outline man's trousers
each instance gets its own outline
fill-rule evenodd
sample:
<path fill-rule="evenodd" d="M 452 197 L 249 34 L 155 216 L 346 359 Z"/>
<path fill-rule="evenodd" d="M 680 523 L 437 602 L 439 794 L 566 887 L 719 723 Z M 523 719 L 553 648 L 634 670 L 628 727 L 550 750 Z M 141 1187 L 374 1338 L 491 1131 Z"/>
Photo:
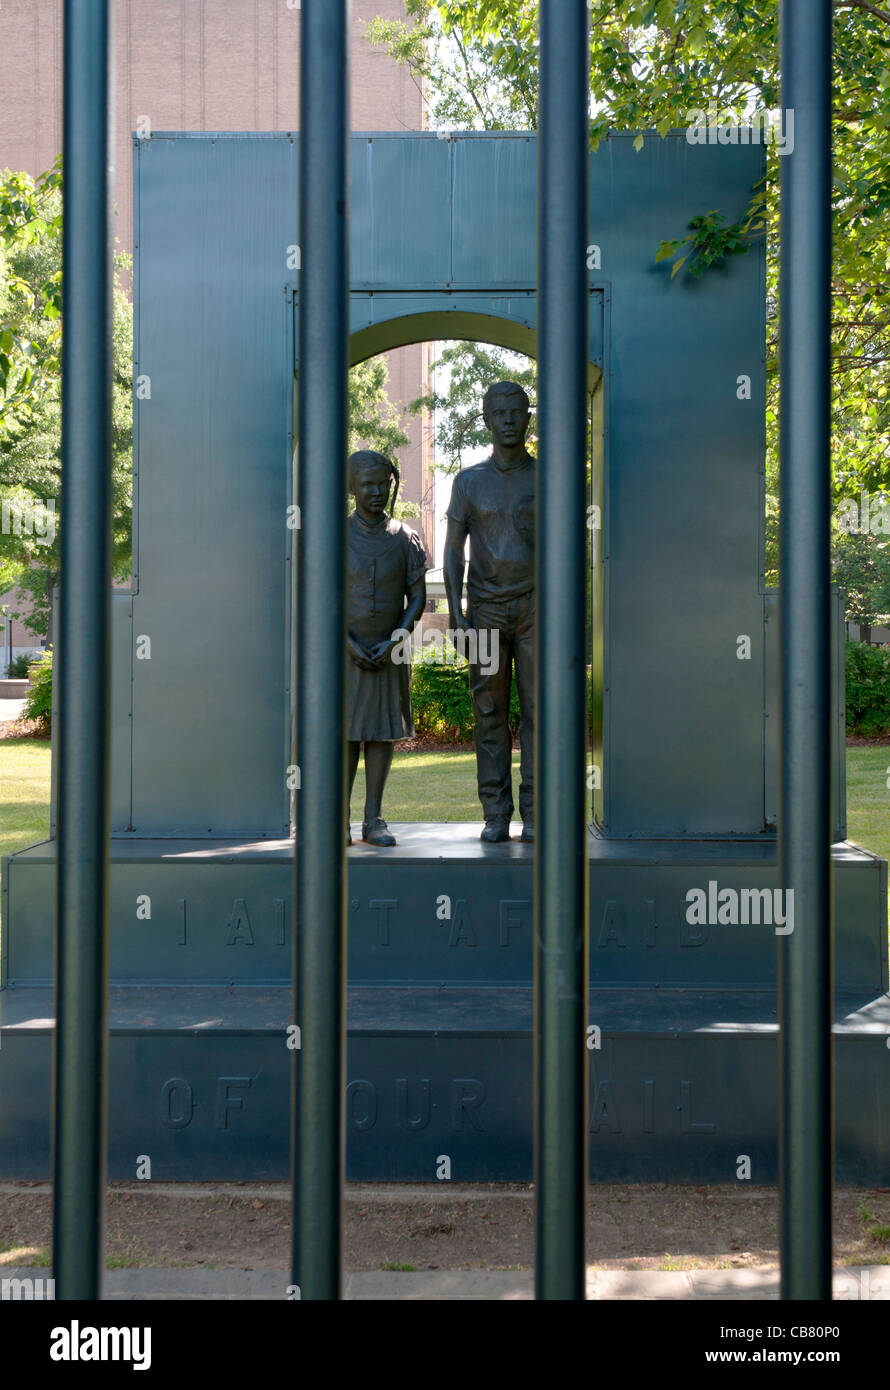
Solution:
<path fill-rule="evenodd" d="M 489 629 L 490 637 L 487 649 L 491 662 L 470 662 L 470 685 L 475 717 L 474 737 L 476 754 L 478 791 L 485 819 L 511 819 L 514 808 L 511 773 L 512 739 L 509 723 L 511 680 L 514 665 L 520 709 L 520 770 L 519 812 L 523 822 L 533 823 L 534 648 L 535 599 L 532 591 L 517 598 L 502 600 L 477 600 L 470 603 L 469 619 L 475 630 Z M 476 657 L 484 655 L 486 649 L 479 642 Z"/>

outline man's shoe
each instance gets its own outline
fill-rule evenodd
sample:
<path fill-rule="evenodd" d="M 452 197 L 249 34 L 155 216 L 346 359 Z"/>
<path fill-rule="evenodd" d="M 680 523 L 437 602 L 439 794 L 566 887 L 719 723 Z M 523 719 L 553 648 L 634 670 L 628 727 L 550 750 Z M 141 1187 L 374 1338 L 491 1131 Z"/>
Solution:
<path fill-rule="evenodd" d="M 509 839 L 509 821 L 501 818 L 487 818 L 480 837 L 483 842 L 502 842 Z"/>
<path fill-rule="evenodd" d="M 524 822 L 522 833 L 520 837 L 521 841 L 528 843 L 534 842 L 535 837 L 534 824 L 533 820 Z"/>
<path fill-rule="evenodd" d="M 364 822 L 362 829 L 362 838 L 364 842 L 377 846 L 386 847 L 396 846 L 397 842 L 394 836 L 389 832 L 385 821 L 378 816 L 373 822 Z"/>

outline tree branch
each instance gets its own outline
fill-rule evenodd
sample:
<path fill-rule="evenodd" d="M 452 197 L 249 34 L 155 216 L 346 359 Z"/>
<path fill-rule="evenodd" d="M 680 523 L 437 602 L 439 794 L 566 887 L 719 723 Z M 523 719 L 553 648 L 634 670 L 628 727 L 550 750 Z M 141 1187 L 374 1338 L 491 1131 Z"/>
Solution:
<path fill-rule="evenodd" d="M 465 69 L 467 81 L 467 91 L 483 122 L 484 127 L 488 129 L 488 121 L 474 90 L 472 77 L 466 53 L 454 26 L 450 30 L 451 35 L 459 50 Z"/>
<path fill-rule="evenodd" d="M 834 0 L 835 9 L 846 8 L 855 8 L 863 10 L 875 16 L 880 19 L 885 23 L 890 24 L 890 12 L 881 9 L 867 0 Z"/>

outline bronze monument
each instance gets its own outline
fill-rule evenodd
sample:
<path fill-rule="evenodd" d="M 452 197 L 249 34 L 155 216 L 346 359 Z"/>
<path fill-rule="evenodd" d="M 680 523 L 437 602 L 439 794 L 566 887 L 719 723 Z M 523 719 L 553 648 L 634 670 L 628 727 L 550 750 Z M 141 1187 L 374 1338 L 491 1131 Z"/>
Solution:
<path fill-rule="evenodd" d="M 474 710 L 478 792 L 486 822 L 480 838 L 490 842 L 507 841 L 514 805 L 511 776 L 512 744 L 509 715 L 512 672 L 515 667 L 520 713 L 520 771 L 519 810 L 523 822 L 522 841 L 534 840 L 533 745 L 534 715 L 534 534 L 536 459 L 527 452 L 525 441 L 530 415 L 528 397 L 522 387 L 510 381 L 490 386 L 483 399 L 483 417 L 492 434 L 492 457 L 458 472 L 449 503 L 443 574 L 452 630 L 489 629 L 495 661 L 486 665 L 470 659 L 470 685 Z M 463 613 L 461 599 L 466 540 L 469 536 L 468 613 Z"/>
<path fill-rule="evenodd" d="M 349 489 L 355 498 L 355 509 L 348 518 L 349 555 L 347 617 L 349 666 L 347 684 L 348 718 L 348 776 L 350 798 L 363 743 L 366 785 L 362 840 L 375 846 L 392 846 L 397 843 L 380 814 L 383 791 L 392 764 L 393 742 L 414 737 L 411 702 L 409 661 L 392 661 L 393 649 L 400 645 L 396 629 L 411 630 L 426 605 L 425 571 L 428 567 L 424 544 L 413 530 L 386 513 L 391 489 L 393 508 L 400 478 L 396 466 L 382 454 L 366 450 L 353 453 L 348 460 Z M 347 829 L 347 843 L 351 845 L 351 830 Z"/>

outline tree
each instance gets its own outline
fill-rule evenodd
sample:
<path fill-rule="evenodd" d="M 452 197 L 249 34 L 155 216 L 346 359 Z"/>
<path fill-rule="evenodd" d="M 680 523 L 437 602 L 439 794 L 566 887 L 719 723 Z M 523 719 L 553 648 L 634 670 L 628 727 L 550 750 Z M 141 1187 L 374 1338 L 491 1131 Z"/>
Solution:
<path fill-rule="evenodd" d="M 437 372 L 444 368 L 449 375 L 448 386 L 444 392 L 431 391 L 410 404 L 409 409 L 415 413 L 422 409 L 436 410 L 438 414 L 435 438 L 438 466 L 446 473 L 455 472 L 465 464 L 464 454 L 490 444 L 490 436 L 482 417 L 482 397 L 487 387 L 503 380 L 512 380 L 524 387 L 532 401 L 535 394 L 535 365 L 532 360 L 514 353 L 508 354 L 496 346 L 465 341 L 445 343 L 436 359 Z M 533 417 L 527 441 L 533 450 L 535 437 Z"/>
<path fill-rule="evenodd" d="M 836 498 L 863 488 L 876 492 L 890 477 L 890 46 L 890 8 L 862 0 L 835 0 L 833 130 L 834 154 L 832 324 L 833 371 L 832 446 Z M 777 109 L 781 99 L 778 65 L 778 0 L 591 0 L 591 144 L 594 149 L 611 131 L 640 131 L 636 144 L 694 123 L 699 111 L 717 126 L 744 122 L 753 112 Z M 407 23 L 375 19 L 367 36 L 408 67 L 425 88 L 431 126 L 470 129 L 536 128 L 537 121 L 537 6 L 529 0 L 406 0 Z M 740 218 L 727 222 L 727 209 L 702 209 L 687 228 L 668 229 L 652 257 L 670 259 L 682 275 L 699 274 L 728 255 L 743 254 L 755 238 L 767 236 L 767 475 L 773 489 L 777 488 L 778 378 L 778 144 L 766 143 L 766 180 Z"/>
<path fill-rule="evenodd" d="M 856 622 L 860 628 L 860 640 L 866 643 L 870 642 L 870 628 L 890 615 L 890 546 L 871 534 L 839 530 L 832 535 L 832 566 L 834 582 L 846 589 L 845 614 L 848 621 Z"/>
<path fill-rule="evenodd" d="M 0 493 L 4 519 L 0 532 L 0 593 L 15 587 L 34 604 L 30 614 L 14 611 L 11 616 L 26 617 L 30 629 L 53 640 L 53 588 L 59 582 L 61 509 L 61 331 L 62 243 L 61 166 L 58 159 L 52 170 L 33 181 L 28 174 L 4 172 L 0 179 L 0 432 Z M 113 353 L 112 408 L 112 569 L 115 580 L 125 581 L 130 569 L 132 473 L 132 310 L 119 280 L 131 266 L 128 255 L 115 257 L 112 333 Z"/>
<path fill-rule="evenodd" d="M 58 375 L 60 346 L 61 272 L 60 258 L 33 256 L 27 265 L 31 276 L 24 274 L 18 257 L 28 249 L 50 244 L 61 233 L 61 164 L 58 158 L 52 169 L 35 181 L 27 173 L 5 171 L 0 178 L 0 438 L 10 426 L 24 419 Z M 43 331 L 34 332 L 38 323 Z"/>

